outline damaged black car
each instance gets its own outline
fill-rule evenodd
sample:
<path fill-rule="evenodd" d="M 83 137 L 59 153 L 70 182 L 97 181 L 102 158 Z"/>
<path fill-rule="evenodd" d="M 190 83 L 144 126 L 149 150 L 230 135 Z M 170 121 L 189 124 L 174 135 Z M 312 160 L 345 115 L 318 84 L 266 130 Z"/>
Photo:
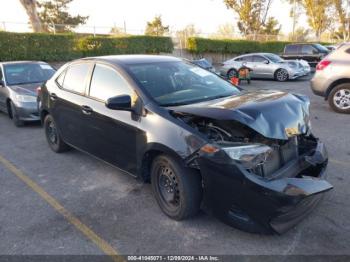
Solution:
<path fill-rule="evenodd" d="M 282 233 L 295 225 L 313 209 L 325 193 L 333 188 L 325 179 L 325 171 L 328 160 L 326 148 L 311 132 L 308 98 L 302 95 L 276 91 L 261 91 L 247 92 L 232 85 L 218 76 L 193 64 L 173 57 L 159 56 L 128 55 L 87 58 L 74 61 L 65 65 L 42 87 L 40 113 L 48 143 L 52 150 L 59 153 L 75 147 L 123 170 L 127 173 L 151 183 L 155 197 L 162 211 L 172 219 L 181 220 L 194 216 L 201 208 L 216 216 L 226 223 L 248 232 L 265 233 Z"/>

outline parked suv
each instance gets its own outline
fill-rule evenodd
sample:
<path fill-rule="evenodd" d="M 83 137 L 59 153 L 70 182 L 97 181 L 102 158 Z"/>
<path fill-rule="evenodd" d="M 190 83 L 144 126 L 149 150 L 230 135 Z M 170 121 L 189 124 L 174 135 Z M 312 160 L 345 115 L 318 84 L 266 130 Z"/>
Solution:
<path fill-rule="evenodd" d="M 283 58 L 287 60 L 302 59 L 308 62 L 311 67 L 315 67 L 319 61 L 321 61 L 330 51 L 325 47 L 320 44 L 312 43 L 299 43 L 297 44 L 290 44 L 285 46 L 284 53 L 280 56 Z"/>
<path fill-rule="evenodd" d="M 344 44 L 330 54 L 318 64 L 316 68 L 316 72 L 311 82 L 311 87 L 314 93 L 325 98 L 328 102 L 330 106 L 334 111 L 342 113 L 350 113 L 350 43 L 346 43 L 348 44 Z"/>

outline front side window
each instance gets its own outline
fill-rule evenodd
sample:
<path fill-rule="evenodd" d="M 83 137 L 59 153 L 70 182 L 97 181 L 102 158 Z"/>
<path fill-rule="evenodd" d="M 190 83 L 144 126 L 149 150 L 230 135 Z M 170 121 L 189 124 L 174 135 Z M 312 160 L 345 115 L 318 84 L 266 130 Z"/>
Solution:
<path fill-rule="evenodd" d="M 310 55 L 314 53 L 315 49 L 310 45 L 303 45 L 301 51 L 302 54 L 306 54 Z"/>
<path fill-rule="evenodd" d="M 273 54 L 265 54 L 265 57 L 269 60 L 274 63 L 278 63 L 283 62 L 283 59 L 277 55 Z"/>
<path fill-rule="evenodd" d="M 97 64 L 95 67 L 92 78 L 90 88 L 90 97 L 95 98 L 99 100 L 106 101 L 110 98 L 115 96 L 122 95 L 131 95 L 131 90 L 127 82 L 113 69 L 107 66 Z"/>
<path fill-rule="evenodd" d="M 4 72 L 6 79 L 7 85 L 16 85 L 36 83 L 41 83 L 46 81 L 51 78 L 55 71 L 50 65 L 43 63 L 16 63 L 12 64 L 4 64 Z"/>
<path fill-rule="evenodd" d="M 86 63 L 81 63 L 83 64 L 75 64 L 70 66 L 67 70 L 65 74 L 63 85 L 63 88 L 67 90 L 75 92 L 80 94 L 84 94 L 85 90 L 87 76 L 88 76 L 90 68 L 90 64 Z"/>
<path fill-rule="evenodd" d="M 265 62 L 267 59 L 261 56 L 254 56 L 253 59 L 254 62 L 261 63 Z"/>
<path fill-rule="evenodd" d="M 238 94 L 239 90 L 235 87 L 215 74 L 189 63 L 180 61 L 175 61 L 171 62 L 158 62 L 127 65 L 127 70 L 139 84 L 160 106 L 172 106 L 189 104 L 204 101 L 212 100 L 217 98 L 230 96 Z"/>

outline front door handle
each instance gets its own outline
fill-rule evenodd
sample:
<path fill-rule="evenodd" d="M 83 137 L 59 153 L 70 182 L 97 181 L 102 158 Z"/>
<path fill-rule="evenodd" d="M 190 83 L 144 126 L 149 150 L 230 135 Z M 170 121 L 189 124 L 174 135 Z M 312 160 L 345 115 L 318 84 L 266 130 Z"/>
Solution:
<path fill-rule="evenodd" d="M 82 112 L 87 115 L 92 115 L 90 114 L 94 111 L 93 110 L 91 107 L 84 105 L 82 107 L 81 105 Z"/>
<path fill-rule="evenodd" d="M 50 99 L 53 100 L 53 101 L 58 99 L 58 97 L 55 93 L 51 93 L 50 95 Z"/>

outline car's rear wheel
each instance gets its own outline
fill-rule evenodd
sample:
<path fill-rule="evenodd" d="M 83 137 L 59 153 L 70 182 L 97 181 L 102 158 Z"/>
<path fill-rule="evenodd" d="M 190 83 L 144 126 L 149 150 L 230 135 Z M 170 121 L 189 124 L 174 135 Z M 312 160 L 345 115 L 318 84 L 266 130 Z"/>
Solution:
<path fill-rule="evenodd" d="M 52 150 L 57 153 L 65 152 L 65 151 L 69 150 L 69 146 L 63 141 L 58 131 L 57 126 L 52 116 L 47 114 L 44 120 L 44 126 L 46 138 L 49 145 Z"/>
<path fill-rule="evenodd" d="M 283 82 L 288 80 L 289 79 L 289 75 L 287 70 L 283 69 L 278 69 L 275 73 L 275 80 L 280 81 L 278 82 Z"/>
<path fill-rule="evenodd" d="M 9 111 L 8 113 L 13 122 L 16 127 L 22 127 L 24 125 L 24 121 L 20 120 L 18 115 L 17 110 L 13 102 L 11 100 L 9 103 L 8 111 Z"/>
<path fill-rule="evenodd" d="M 342 113 L 350 114 L 350 83 L 345 83 L 337 86 L 330 92 L 328 99 L 329 104 L 332 109 L 337 112 Z"/>
<path fill-rule="evenodd" d="M 183 166 L 173 158 L 165 155 L 161 155 L 156 157 L 152 164 L 151 173 L 151 178 L 152 188 L 156 199 L 162 211 L 171 218 L 177 220 L 182 220 L 194 216 L 199 211 L 202 195 L 201 179 L 200 174 L 195 171 Z"/>
<path fill-rule="evenodd" d="M 234 69 L 230 69 L 227 74 L 228 79 L 230 80 L 234 77 L 237 77 L 237 71 Z"/>

